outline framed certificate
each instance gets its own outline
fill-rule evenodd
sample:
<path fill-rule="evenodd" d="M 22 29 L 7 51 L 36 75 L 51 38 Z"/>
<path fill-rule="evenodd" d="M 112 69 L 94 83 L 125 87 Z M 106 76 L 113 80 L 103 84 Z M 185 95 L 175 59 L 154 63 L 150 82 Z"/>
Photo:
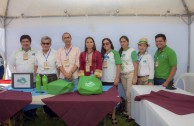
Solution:
<path fill-rule="evenodd" d="M 33 73 L 12 73 L 12 88 L 33 88 Z"/>

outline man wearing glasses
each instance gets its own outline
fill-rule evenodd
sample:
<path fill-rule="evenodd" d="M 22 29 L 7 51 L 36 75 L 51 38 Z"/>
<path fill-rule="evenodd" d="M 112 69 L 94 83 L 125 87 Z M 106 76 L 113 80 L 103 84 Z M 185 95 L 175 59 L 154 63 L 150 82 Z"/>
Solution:
<path fill-rule="evenodd" d="M 50 37 L 49 36 L 45 36 L 41 38 L 41 45 L 42 49 L 36 53 L 35 62 L 35 74 L 39 74 L 41 77 L 41 78 L 45 75 L 46 75 L 48 79 L 48 83 L 52 82 L 53 81 L 57 80 L 57 73 L 56 58 L 56 54 L 57 54 L 56 50 L 52 49 L 51 47 L 52 41 Z M 57 115 L 49 108 L 46 105 L 42 107 L 49 117 L 57 117 Z"/>
<path fill-rule="evenodd" d="M 60 72 L 59 78 L 61 78 L 67 81 L 73 82 L 76 86 L 78 82 L 78 71 L 79 63 L 80 49 L 77 47 L 72 46 L 71 42 L 72 38 L 70 34 L 66 32 L 62 35 L 62 39 L 65 45 L 64 47 L 59 49 L 57 53 L 57 66 L 60 71 Z"/>
<path fill-rule="evenodd" d="M 41 78 L 43 75 L 47 75 L 48 79 L 48 82 L 51 82 L 57 80 L 57 73 L 56 58 L 56 54 L 57 52 L 53 49 L 51 49 L 51 43 L 52 45 L 51 41 L 52 41 L 50 37 L 46 36 L 45 36 L 41 38 L 41 45 L 42 49 L 41 50 L 37 52 L 35 59 L 35 74 L 40 74 Z"/>

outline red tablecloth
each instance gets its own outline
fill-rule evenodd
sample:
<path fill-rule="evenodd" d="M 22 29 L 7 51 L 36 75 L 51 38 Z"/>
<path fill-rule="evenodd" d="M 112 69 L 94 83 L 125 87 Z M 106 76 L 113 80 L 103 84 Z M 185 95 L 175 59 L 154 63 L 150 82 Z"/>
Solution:
<path fill-rule="evenodd" d="M 16 113 L 26 106 L 31 103 L 32 99 L 32 97 L 31 93 L 22 92 L 16 91 L 1 91 L 0 94 L 0 122 L 2 122 L 11 117 Z"/>
<path fill-rule="evenodd" d="M 175 93 L 162 90 L 161 90 L 157 92 L 151 91 L 151 93 L 149 94 L 137 96 L 135 97 L 135 101 L 146 100 L 147 100 L 156 104 L 176 114 L 180 115 L 184 115 L 194 113 L 194 96 L 193 96 L 182 94 Z"/>
<path fill-rule="evenodd" d="M 66 122 L 68 126 L 96 126 L 98 123 L 100 121 L 105 117 L 107 113 L 112 112 L 113 108 L 120 102 L 120 98 L 118 97 L 118 93 L 116 87 L 112 87 L 112 88 L 100 95 L 93 95 L 87 96 L 81 95 L 76 92 L 65 94 L 60 95 L 44 99 L 41 100 L 50 108 L 60 117 Z"/>

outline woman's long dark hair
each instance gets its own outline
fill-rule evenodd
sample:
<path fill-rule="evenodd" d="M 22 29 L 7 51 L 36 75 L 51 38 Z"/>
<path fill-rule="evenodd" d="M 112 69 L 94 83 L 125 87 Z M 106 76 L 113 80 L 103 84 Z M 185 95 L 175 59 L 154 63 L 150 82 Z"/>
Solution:
<path fill-rule="evenodd" d="M 121 36 L 119 40 L 121 43 L 121 39 L 125 39 L 128 43 L 129 41 L 129 40 L 127 36 Z M 122 46 L 119 50 L 119 53 L 121 57 L 121 55 L 123 50 Z"/>
<path fill-rule="evenodd" d="M 110 45 L 111 43 L 111 49 L 114 49 L 114 46 L 112 42 L 109 38 L 104 38 L 102 41 L 101 54 L 103 59 L 104 59 L 104 55 L 106 52 L 106 51 L 103 46 L 103 42 L 106 40 L 109 41 Z"/>
<path fill-rule="evenodd" d="M 94 50 L 92 51 L 96 51 L 96 47 L 94 39 L 91 37 L 87 37 L 85 40 L 85 52 L 87 52 L 87 50 L 86 43 L 87 39 L 91 39 L 92 40 L 94 44 L 92 49 Z"/>

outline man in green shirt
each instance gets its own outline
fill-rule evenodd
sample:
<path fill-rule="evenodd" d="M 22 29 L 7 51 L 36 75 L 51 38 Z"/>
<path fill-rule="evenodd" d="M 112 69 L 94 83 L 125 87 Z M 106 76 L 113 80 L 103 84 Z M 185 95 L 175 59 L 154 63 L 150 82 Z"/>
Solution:
<path fill-rule="evenodd" d="M 163 34 L 158 34 L 155 36 L 155 40 L 156 46 L 158 49 L 155 54 L 154 57 L 155 67 L 154 84 L 157 85 L 163 85 L 165 87 L 174 85 L 173 84 L 173 78 L 176 73 L 177 67 L 177 57 L 175 51 L 166 45 L 166 36 Z"/>

